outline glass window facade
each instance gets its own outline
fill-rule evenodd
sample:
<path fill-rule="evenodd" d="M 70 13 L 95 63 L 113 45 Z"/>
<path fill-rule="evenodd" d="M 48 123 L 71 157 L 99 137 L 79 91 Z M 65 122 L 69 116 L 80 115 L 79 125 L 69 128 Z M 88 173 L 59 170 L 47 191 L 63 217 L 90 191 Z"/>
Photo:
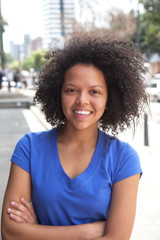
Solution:
<path fill-rule="evenodd" d="M 55 43 L 55 39 L 62 38 L 69 33 L 72 32 L 72 25 L 74 21 L 75 15 L 75 0 L 43 0 L 43 10 L 44 28 L 43 47 L 46 49 L 50 48 L 52 44 L 53 38 Z"/>

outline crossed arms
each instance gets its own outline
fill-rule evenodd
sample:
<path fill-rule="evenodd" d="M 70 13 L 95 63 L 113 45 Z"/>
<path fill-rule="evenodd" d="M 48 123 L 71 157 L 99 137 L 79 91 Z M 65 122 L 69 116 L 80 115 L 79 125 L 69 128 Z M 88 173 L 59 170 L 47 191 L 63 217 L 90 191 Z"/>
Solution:
<path fill-rule="evenodd" d="M 108 220 L 105 222 L 99 222 L 69 226 L 46 226 L 38 224 L 34 210 L 30 203 L 31 201 L 31 181 L 30 174 L 25 171 L 13 163 L 12 163 L 4 200 L 2 212 L 2 240 L 26 240 L 30 239 L 35 240 L 83 240 L 92 239 L 99 240 L 103 239 L 110 240 L 129 240 L 132 230 L 135 218 L 137 194 L 139 179 L 139 174 L 137 174 L 118 182 L 114 184 L 112 193 L 111 202 Z"/>

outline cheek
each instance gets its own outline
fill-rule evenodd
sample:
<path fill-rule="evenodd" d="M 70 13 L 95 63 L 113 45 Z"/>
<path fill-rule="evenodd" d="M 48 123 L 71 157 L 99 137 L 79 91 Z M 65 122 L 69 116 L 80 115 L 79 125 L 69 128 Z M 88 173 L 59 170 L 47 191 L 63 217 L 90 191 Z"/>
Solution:
<path fill-rule="evenodd" d="M 64 96 L 62 94 L 62 107 L 63 111 L 71 106 L 72 106 L 73 102 L 74 104 L 74 99 L 72 97 Z"/>
<path fill-rule="evenodd" d="M 104 110 L 106 107 L 107 100 L 104 98 L 101 98 L 97 99 L 94 103 L 95 107 L 98 109 Z"/>

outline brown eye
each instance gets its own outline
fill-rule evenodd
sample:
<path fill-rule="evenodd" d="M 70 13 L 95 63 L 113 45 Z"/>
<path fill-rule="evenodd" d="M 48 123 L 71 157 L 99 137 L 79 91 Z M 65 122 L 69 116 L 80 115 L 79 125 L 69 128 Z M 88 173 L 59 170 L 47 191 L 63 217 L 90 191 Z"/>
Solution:
<path fill-rule="evenodd" d="M 66 92 L 69 93 L 73 93 L 77 91 L 74 89 L 67 89 Z"/>
<path fill-rule="evenodd" d="M 96 90 L 92 90 L 91 93 L 96 95 L 99 94 L 101 94 Z"/>

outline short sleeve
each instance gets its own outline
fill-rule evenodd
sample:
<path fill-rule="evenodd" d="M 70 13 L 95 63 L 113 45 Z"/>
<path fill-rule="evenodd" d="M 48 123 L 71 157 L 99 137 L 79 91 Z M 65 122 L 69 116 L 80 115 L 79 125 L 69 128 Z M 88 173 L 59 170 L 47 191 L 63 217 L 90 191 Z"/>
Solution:
<path fill-rule="evenodd" d="M 138 154 L 129 144 L 125 144 L 125 146 L 123 150 L 119 156 L 116 166 L 115 170 L 114 179 L 114 183 L 115 183 L 131 176 L 136 174 L 140 173 L 140 175 L 142 175 L 142 171 L 140 163 L 139 155 Z"/>
<path fill-rule="evenodd" d="M 11 162 L 15 163 L 17 165 L 29 173 L 31 172 L 30 161 L 31 155 L 30 146 L 30 142 L 29 138 L 26 133 L 26 135 L 20 139 L 16 145 L 15 149 L 11 158 Z"/>

